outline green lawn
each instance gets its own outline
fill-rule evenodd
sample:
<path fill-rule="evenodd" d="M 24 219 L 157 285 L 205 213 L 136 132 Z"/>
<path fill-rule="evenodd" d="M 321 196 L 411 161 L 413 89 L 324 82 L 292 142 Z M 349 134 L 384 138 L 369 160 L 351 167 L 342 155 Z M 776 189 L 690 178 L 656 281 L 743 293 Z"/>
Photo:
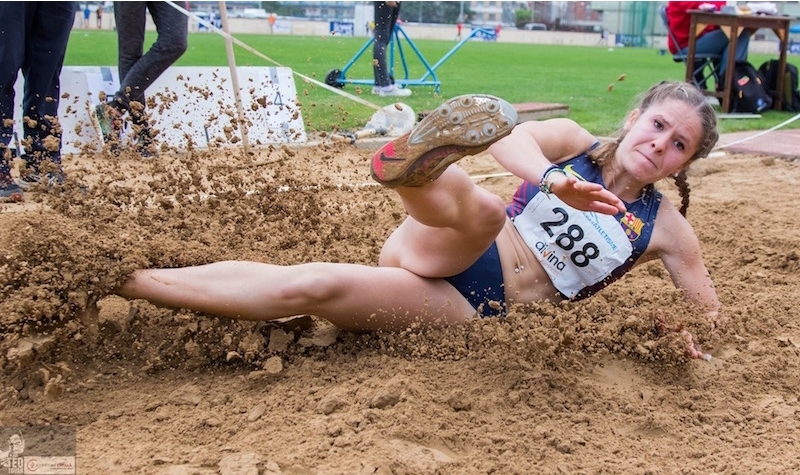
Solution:
<path fill-rule="evenodd" d="M 497 95 L 511 102 L 549 102 L 568 104 L 570 116 L 596 135 L 608 134 L 616 130 L 640 93 L 660 80 L 682 80 L 684 67 L 653 49 L 635 48 L 616 48 L 612 51 L 602 47 L 499 43 L 471 41 L 465 44 L 434 71 L 441 83 L 441 95 L 437 95 L 433 86 L 415 86 L 413 96 L 402 100 L 417 112 L 431 110 L 446 98 L 467 93 L 485 93 Z M 330 36 L 316 37 L 271 35 L 235 35 L 238 39 L 283 66 L 291 67 L 294 71 L 322 82 L 330 70 L 343 68 L 364 44 L 366 39 Z M 368 120 L 375 110 L 296 77 L 298 96 L 303 105 L 304 119 L 309 130 L 330 130 L 334 127 L 357 128 Z M 116 32 L 75 30 L 71 35 L 65 65 L 116 65 Z M 189 50 L 175 65 L 227 67 L 224 38 L 212 33 L 191 33 L 189 39 Z M 795 115 L 791 113 L 768 111 L 759 119 L 726 119 L 721 121 L 721 130 L 725 132 L 767 129 Z M 430 65 L 434 65 L 456 45 L 455 41 L 413 40 Z M 368 79 L 372 78 L 371 53 L 369 48 L 348 71 L 347 79 Z M 427 70 L 403 40 L 409 79 L 421 79 Z M 235 45 L 236 62 L 240 66 L 276 66 L 270 62 Z M 361 97 L 380 106 L 391 104 L 393 99 L 373 96 L 365 86 Z M 773 56 L 751 54 L 750 61 L 756 67 Z M 395 77 L 404 78 L 402 63 L 398 60 L 395 65 Z M 359 88 L 348 84 L 343 90 L 357 95 Z M 800 66 L 800 60 L 792 56 L 788 60 Z M 800 128 L 800 120 L 787 127 Z M 153 42 L 155 34 L 149 33 L 148 40 Z"/>

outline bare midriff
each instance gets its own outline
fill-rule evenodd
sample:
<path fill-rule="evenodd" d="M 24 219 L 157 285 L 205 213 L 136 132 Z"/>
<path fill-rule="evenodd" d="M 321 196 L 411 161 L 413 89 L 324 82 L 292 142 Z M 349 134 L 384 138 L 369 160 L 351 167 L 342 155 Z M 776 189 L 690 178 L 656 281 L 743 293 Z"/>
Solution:
<path fill-rule="evenodd" d="M 515 303 L 530 303 L 535 301 L 546 300 L 557 302 L 563 299 L 557 290 L 531 250 L 517 232 L 511 220 L 507 219 L 504 227 L 496 239 L 503 274 L 506 302 L 509 306 Z"/>

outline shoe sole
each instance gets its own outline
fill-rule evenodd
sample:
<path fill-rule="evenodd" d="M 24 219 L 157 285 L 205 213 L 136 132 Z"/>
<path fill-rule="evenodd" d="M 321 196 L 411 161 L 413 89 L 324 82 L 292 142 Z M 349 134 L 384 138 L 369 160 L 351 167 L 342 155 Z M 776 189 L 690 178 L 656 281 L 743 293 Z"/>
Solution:
<path fill-rule="evenodd" d="M 518 117 L 513 105 L 502 99 L 488 95 L 464 95 L 449 100 L 429 114 L 413 128 L 410 133 L 393 141 L 378 152 L 373 159 L 371 170 L 373 178 L 380 183 L 391 188 L 403 186 L 422 186 L 438 178 L 448 166 L 466 156 L 476 154 L 485 150 L 493 143 L 510 133 L 517 123 Z"/>

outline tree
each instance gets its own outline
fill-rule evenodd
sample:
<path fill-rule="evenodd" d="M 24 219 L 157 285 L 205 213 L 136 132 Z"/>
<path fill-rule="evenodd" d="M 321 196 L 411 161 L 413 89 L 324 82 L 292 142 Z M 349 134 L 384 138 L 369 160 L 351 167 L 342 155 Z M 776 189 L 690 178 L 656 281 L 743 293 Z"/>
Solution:
<path fill-rule="evenodd" d="M 515 24 L 517 28 L 523 28 L 526 23 L 533 22 L 534 18 L 530 10 L 526 9 L 517 9 L 515 12 Z"/>
<path fill-rule="evenodd" d="M 277 16 L 284 16 L 305 17 L 305 7 L 294 2 L 264 1 L 265 2 L 260 2 L 261 6 L 266 12 L 274 12 Z"/>
<path fill-rule="evenodd" d="M 401 18 L 406 21 L 425 23 L 436 23 L 453 24 L 457 23 L 461 8 L 460 2 L 436 1 L 428 2 L 424 1 L 416 2 L 407 1 L 402 3 L 401 12 Z M 471 13 L 465 4 L 464 7 L 464 14 L 467 15 Z"/>

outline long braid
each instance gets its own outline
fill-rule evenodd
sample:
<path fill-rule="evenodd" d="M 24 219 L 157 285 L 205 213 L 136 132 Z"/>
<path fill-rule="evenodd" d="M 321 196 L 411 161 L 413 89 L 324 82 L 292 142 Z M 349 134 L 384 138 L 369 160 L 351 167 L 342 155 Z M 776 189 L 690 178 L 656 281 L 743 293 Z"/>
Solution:
<path fill-rule="evenodd" d="M 682 216 L 686 217 L 686 212 L 688 208 L 690 199 L 690 187 L 687 180 L 687 173 L 684 168 L 674 175 L 674 180 L 676 185 L 678 189 L 679 196 L 681 197 L 681 206 L 679 210 Z"/>

